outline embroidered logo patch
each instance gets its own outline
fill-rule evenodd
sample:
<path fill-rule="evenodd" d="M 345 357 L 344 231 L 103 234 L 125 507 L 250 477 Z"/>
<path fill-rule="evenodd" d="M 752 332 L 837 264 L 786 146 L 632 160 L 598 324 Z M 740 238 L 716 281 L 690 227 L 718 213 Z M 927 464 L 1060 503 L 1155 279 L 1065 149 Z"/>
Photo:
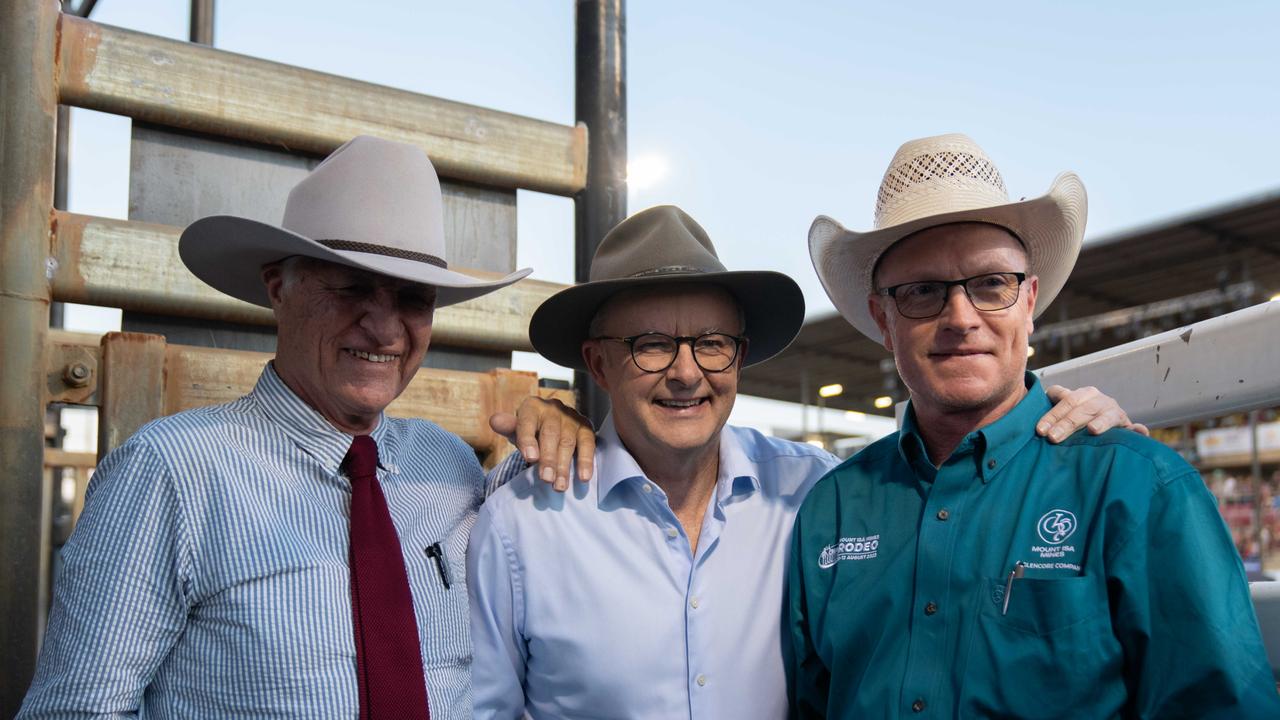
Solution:
<path fill-rule="evenodd" d="M 1072 512 L 1062 509 L 1053 509 L 1043 515 L 1037 523 L 1036 530 L 1044 545 L 1031 545 L 1031 552 L 1037 554 L 1040 560 L 1048 560 L 1053 562 L 1041 562 L 1031 561 L 1025 562 L 1026 568 L 1037 570 L 1069 570 L 1079 574 L 1081 567 L 1075 557 L 1077 551 L 1074 545 L 1064 543 L 1076 532 L 1078 526 L 1077 519 Z"/>
<path fill-rule="evenodd" d="M 820 568 L 830 568 L 840 561 L 851 560 L 867 560 L 877 556 L 880 534 L 870 536 L 848 537 L 840 538 L 839 542 L 824 547 L 820 553 L 818 563 Z"/>
<path fill-rule="evenodd" d="M 1043 541 L 1051 545 L 1059 545 L 1066 541 L 1075 531 L 1077 527 L 1076 517 L 1069 511 L 1061 509 L 1054 509 L 1043 515 L 1037 525 L 1037 532 Z"/>

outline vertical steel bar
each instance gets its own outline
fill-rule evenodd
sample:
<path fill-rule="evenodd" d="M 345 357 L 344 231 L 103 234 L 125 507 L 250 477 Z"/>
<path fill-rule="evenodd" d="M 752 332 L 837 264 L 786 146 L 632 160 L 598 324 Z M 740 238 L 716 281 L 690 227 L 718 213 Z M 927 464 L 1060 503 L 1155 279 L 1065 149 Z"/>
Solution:
<path fill-rule="evenodd" d="M 0 451 L 4 472 L 0 474 L 0 623 L 0 657 L 4 658 L 0 680 L 0 717 L 15 715 L 32 675 L 47 603 L 48 583 L 49 500 L 43 478 L 45 391 L 44 362 L 49 317 L 50 291 L 46 273 L 53 199 L 57 97 L 55 82 L 55 52 L 59 6 L 57 0 L 9 0 L 0 3 L 0 138 L 0 339 Z"/>
<path fill-rule="evenodd" d="M 588 127 L 589 143 L 586 187 L 575 195 L 576 224 L 575 281 L 585 283 L 589 278 L 589 268 L 596 249 L 607 231 L 626 217 L 627 206 L 626 181 L 627 152 L 626 133 L 625 0 L 578 0 L 576 7 L 576 119 Z M 576 372 L 574 382 L 579 394 L 579 408 L 598 426 L 608 411 L 608 397 L 582 372 Z"/>
<path fill-rule="evenodd" d="M 210 46 L 214 44 L 213 34 L 214 26 L 214 10 L 215 0 L 191 0 L 189 41 L 195 43 Z"/>

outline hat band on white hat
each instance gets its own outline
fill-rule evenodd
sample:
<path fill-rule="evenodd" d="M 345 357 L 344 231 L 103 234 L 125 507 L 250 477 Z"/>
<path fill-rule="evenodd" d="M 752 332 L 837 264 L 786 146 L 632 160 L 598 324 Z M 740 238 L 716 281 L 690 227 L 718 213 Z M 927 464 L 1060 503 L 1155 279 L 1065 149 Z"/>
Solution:
<path fill-rule="evenodd" d="M 315 241 L 332 250 L 368 253 L 404 259 L 429 264 L 444 269 L 448 268 L 447 262 L 443 259 L 433 255 L 400 248 L 362 242 L 343 240 L 320 239 Z"/>

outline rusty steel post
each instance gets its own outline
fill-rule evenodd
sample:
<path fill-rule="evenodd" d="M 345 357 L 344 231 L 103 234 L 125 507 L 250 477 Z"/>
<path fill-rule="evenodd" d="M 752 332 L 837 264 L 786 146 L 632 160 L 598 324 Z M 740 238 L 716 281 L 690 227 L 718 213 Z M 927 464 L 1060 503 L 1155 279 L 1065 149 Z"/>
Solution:
<path fill-rule="evenodd" d="M 576 7 L 576 119 L 587 126 L 589 134 L 586 187 L 575 195 L 576 226 L 575 280 L 580 283 L 589 280 L 589 268 L 596 249 L 608 230 L 625 218 L 627 213 L 626 73 L 625 68 L 625 0 L 578 0 Z M 579 408 L 598 428 L 609 408 L 608 396 L 579 370 L 573 378 L 579 398 Z"/>
<path fill-rule="evenodd" d="M 0 3 L 0 87 L 5 88 L 0 108 L 0 335 L 3 341 L 0 357 L 0 485 L 0 644 L 3 672 L 0 682 L 0 716 L 12 717 L 18 709 L 32 675 L 48 597 L 49 496 L 43 480 L 46 345 L 50 299 L 47 265 L 53 197 L 57 103 L 55 53 L 59 6 L 57 0 L 10 0 Z"/>

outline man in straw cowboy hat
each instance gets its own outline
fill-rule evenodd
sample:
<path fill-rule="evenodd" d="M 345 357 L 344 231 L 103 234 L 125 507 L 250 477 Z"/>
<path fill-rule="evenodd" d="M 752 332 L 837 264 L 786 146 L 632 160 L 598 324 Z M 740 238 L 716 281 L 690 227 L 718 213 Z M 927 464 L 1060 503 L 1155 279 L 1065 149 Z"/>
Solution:
<path fill-rule="evenodd" d="M 475 659 L 473 668 L 476 714 L 482 718 L 630 717 L 779 718 L 787 713 L 781 618 L 788 534 L 800 501 L 814 481 L 837 462 L 820 449 L 727 425 L 741 370 L 776 355 L 794 338 L 804 319 L 803 295 L 795 282 L 781 273 L 726 271 L 704 229 L 677 207 L 660 206 L 637 213 L 606 234 L 593 260 L 589 282 L 560 292 L 539 306 L 530 324 L 530 338 L 540 354 L 563 366 L 584 369 L 608 393 L 613 410 L 598 434 L 594 484 L 557 495 L 528 472 L 494 493 L 483 506 L 467 552 Z M 1080 424 L 1101 413 L 1111 423 L 1115 406 L 1108 401 L 1092 404 Z"/>
<path fill-rule="evenodd" d="M 1086 219 L 1086 192 L 1076 175 L 1063 172 L 1041 198 L 1009 203 L 1000 173 L 979 146 L 961 134 L 912 141 L 900 147 L 881 183 L 874 231 L 855 233 L 823 215 L 809 231 L 812 260 L 833 303 L 853 326 L 891 351 L 911 397 L 902 429 L 863 450 L 818 481 L 797 516 L 789 579 L 793 715 L 800 717 L 1280 717 L 1280 704 L 1256 624 L 1240 559 L 1200 475 L 1172 450 L 1144 436 L 1119 430 L 1049 444 L 1035 434 L 1036 419 L 1050 407 L 1038 380 L 1024 369 L 1032 322 L 1061 290 L 1080 250 Z"/>
<path fill-rule="evenodd" d="M 335 151 L 290 192 L 281 227 L 225 215 L 198 220 L 182 233 L 179 253 L 195 275 L 224 293 L 275 311 L 279 347 L 251 393 L 232 403 L 185 412 L 150 423 L 103 460 L 91 484 L 85 511 L 64 551 L 46 641 L 21 717 L 85 716 L 371 718 L 465 718 L 471 715 L 467 600 L 463 574 L 467 536 L 483 497 L 502 477 L 485 478 L 470 447 L 429 421 L 388 418 L 383 412 L 414 377 L 428 349 L 434 309 L 480 296 L 519 281 L 529 269 L 487 282 L 447 269 L 440 184 L 427 155 L 413 146 L 360 136 Z M 563 414 L 572 433 L 576 416 L 550 407 L 546 421 L 558 431 Z M 524 419 L 534 426 L 542 408 L 534 404 Z"/>

